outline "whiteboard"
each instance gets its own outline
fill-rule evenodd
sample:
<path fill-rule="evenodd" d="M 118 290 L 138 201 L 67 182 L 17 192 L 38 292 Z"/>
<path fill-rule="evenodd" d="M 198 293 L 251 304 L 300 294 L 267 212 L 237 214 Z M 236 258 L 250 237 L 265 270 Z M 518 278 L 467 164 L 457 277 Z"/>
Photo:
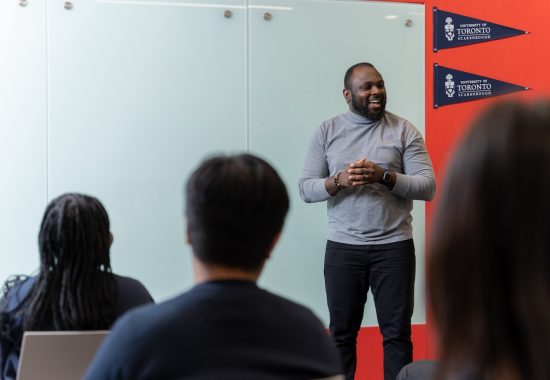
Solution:
<path fill-rule="evenodd" d="M 297 180 L 309 138 L 322 121 L 347 110 L 341 94 L 344 71 L 355 62 L 368 61 L 376 65 L 386 81 L 389 110 L 411 121 L 423 133 L 424 127 L 424 5 L 357 1 L 259 0 L 198 1 L 176 0 L 161 1 L 101 0 L 74 3 L 72 10 L 64 9 L 63 2 L 49 1 L 41 6 L 31 2 L 24 8 L 2 2 L 0 13 L 1 28 L 9 28 L 9 38 L 0 35 L 0 55 L 13 57 L 0 65 L 0 96 L 15 106 L 0 108 L 2 156 L 0 171 L 0 225 L 2 261 L 0 272 L 2 279 L 13 273 L 28 273 L 37 268 L 36 235 L 46 201 L 66 191 L 78 191 L 95 195 L 104 203 L 110 215 L 115 241 L 111 250 L 113 271 L 140 279 L 158 300 L 166 299 L 192 286 L 191 251 L 184 243 L 183 190 L 185 180 L 200 160 L 212 154 L 248 151 L 266 158 L 281 174 L 291 195 L 291 208 L 281 239 L 260 281 L 265 288 L 310 306 L 326 324 L 328 320 L 322 272 L 326 229 L 326 204 L 303 204 L 298 195 Z M 415 202 L 413 227 L 417 254 L 416 304 L 413 323 L 425 323 L 424 281 L 424 202 Z M 372 300 L 369 296 L 363 325 L 377 325 Z M 14 79 L 14 70 L 24 61 L 26 72 Z M 10 16 L 19 22 L 3 24 Z"/>

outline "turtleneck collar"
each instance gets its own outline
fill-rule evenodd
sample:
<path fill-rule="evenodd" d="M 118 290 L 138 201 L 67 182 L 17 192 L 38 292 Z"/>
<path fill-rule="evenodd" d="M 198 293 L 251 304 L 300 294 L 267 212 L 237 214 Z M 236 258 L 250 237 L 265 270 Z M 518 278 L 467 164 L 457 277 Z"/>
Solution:
<path fill-rule="evenodd" d="M 357 124 L 366 124 L 370 125 L 374 124 L 379 123 L 381 119 L 379 120 L 372 120 L 368 118 L 355 113 L 350 110 L 346 114 L 350 121 Z"/>

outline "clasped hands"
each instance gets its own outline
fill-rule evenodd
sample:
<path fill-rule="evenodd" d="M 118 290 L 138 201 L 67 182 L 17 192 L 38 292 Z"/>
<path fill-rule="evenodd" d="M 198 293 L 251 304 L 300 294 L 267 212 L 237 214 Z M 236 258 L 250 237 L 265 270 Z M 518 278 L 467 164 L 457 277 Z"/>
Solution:
<path fill-rule="evenodd" d="M 384 173 L 384 169 L 372 162 L 365 157 L 358 160 L 350 164 L 339 174 L 338 179 L 339 184 L 343 186 L 362 186 L 367 184 L 378 183 L 382 181 L 382 177 Z"/>

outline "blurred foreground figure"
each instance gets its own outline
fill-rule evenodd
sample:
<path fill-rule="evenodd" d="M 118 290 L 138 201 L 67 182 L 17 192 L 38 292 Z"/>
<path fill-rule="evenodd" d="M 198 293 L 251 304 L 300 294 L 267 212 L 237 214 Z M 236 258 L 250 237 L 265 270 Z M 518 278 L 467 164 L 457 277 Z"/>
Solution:
<path fill-rule="evenodd" d="M 428 289 L 436 327 L 439 332 L 440 361 L 430 369 L 423 363 L 410 365 L 404 368 L 397 379 L 508 380 L 550 380 L 550 231 L 549 227 L 550 199 L 550 105 L 548 101 L 526 104 L 515 101 L 505 101 L 493 105 L 478 118 L 459 146 L 451 163 L 435 219 L 428 264 Z M 426 373 L 435 370 L 433 377 Z"/>

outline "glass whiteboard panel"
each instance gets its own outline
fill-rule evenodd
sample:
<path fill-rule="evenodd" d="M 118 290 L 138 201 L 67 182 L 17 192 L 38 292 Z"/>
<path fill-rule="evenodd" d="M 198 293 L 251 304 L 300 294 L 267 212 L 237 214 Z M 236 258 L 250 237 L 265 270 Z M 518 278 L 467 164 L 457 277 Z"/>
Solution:
<path fill-rule="evenodd" d="M 49 49 L 48 60 L 50 88 L 49 95 L 49 198 L 70 190 L 91 193 L 103 201 L 109 213 L 115 238 L 111 253 L 114 271 L 141 279 L 158 300 L 177 293 L 192 284 L 190 249 L 184 244 L 183 185 L 189 173 L 206 154 L 246 150 L 246 30 L 244 1 L 230 0 L 221 5 L 214 1 L 147 1 L 105 0 L 75 2 L 72 11 L 65 10 L 62 2 L 49 2 Z M 224 17 L 224 10 L 232 11 L 232 18 Z"/>
<path fill-rule="evenodd" d="M 45 6 L 42 1 L 29 2 L 28 7 L 20 7 L 17 1 L 0 1 L 0 283 L 13 274 L 28 274 L 38 267 L 37 235 L 46 199 L 46 122 L 45 101 L 46 97 L 45 68 Z"/>
<path fill-rule="evenodd" d="M 250 4 L 249 61 L 250 78 L 249 91 L 250 122 L 249 145 L 251 152 L 260 154 L 273 163 L 282 174 L 291 194 L 291 209 L 281 241 L 266 268 L 262 284 L 309 306 L 328 323 L 323 274 L 324 247 L 326 240 L 326 203 L 306 204 L 299 197 L 297 185 L 300 170 L 311 135 L 321 122 L 348 109 L 342 95 L 344 73 L 349 66 L 360 61 L 372 62 L 384 76 L 388 94 L 387 109 L 411 121 L 420 131 L 424 132 L 424 5 L 351 1 L 251 0 Z M 414 234 L 417 256 L 416 305 L 412 322 L 425 323 L 424 280 L 424 202 L 414 202 Z M 378 324 L 370 295 L 363 324 L 368 325 Z M 405 25 L 406 20 L 411 20 L 410 26 Z"/>

